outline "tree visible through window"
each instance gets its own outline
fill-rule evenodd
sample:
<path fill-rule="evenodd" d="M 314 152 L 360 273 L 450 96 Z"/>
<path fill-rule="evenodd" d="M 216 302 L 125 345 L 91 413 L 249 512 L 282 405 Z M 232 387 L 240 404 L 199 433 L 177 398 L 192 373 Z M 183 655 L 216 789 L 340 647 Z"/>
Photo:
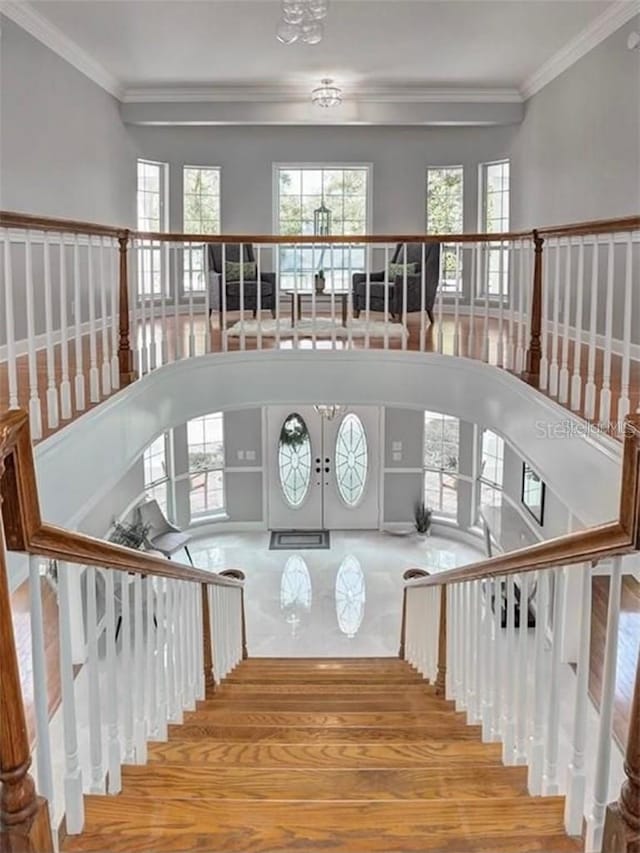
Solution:
<path fill-rule="evenodd" d="M 347 168 L 326 166 L 310 167 L 283 166 L 278 168 L 277 229 L 281 235 L 314 235 L 314 212 L 324 203 L 331 213 L 331 235 L 363 235 L 367 233 L 369 169 L 364 166 Z M 364 249 L 337 245 L 306 248 L 283 247 L 280 252 L 280 275 L 285 284 L 297 275 L 301 286 L 307 286 L 314 272 L 322 269 L 334 287 L 347 286 L 350 272 L 364 270 Z"/>
<path fill-rule="evenodd" d="M 426 217 L 428 234 L 459 234 L 463 232 L 463 166 L 458 166 L 428 168 L 427 173 L 427 190 Z M 445 291 L 453 292 L 462 290 L 462 253 L 453 247 L 444 245 L 443 248 L 441 288 Z"/>
<path fill-rule="evenodd" d="M 183 171 L 183 212 L 184 232 L 190 234 L 220 234 L 220 168 L 184 166 Z M 183 255 L 184 261 L 184 288 L 186 292 L 203 293 L 206 287 L 205 274 L 206 267 L 204 254 L 205 245 L 192 244 L 189 248 L 185 247 Z"/>
<path fill-rule="evenodd" d="M 223 414 L 219 412 L 192 419 L 187 424 L 187 435 L 190 481 L 190 509 L 192 518 L 207 516 L 224 509 L 224 443 Z"/>
<path fill-rule="evenodd" d="M 424 503 L 438 514 L 452 516 L 457 516 L 457 478 L 459 467 L 459 422 L 457 418 L 445 414 L 426 411 L 424 417 Z"/>

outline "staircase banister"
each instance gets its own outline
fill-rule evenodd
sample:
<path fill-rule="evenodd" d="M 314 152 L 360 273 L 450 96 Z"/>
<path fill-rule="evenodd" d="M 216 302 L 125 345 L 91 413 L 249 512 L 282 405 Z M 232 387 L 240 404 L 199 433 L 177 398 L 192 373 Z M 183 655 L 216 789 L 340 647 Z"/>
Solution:
<path fill-rule="evenodd" d="M 312 245 L 329 244 L 377 244 L 420 243 L 433 244 L 448 243 L 507 242 L 533 238 L 533 229 L 528 231 L 489 233 L 429 234 L 330 235 L 326 236 L 312 235 L 234 234 L 207 234 L 131 231 L 131 236 L 137 239 L 158 242 L 189 242 L 215 244 L 272 244 L 279 245 L 302 244 Z"/>
<path fill-rule="evenodd" d="M 597 220 L 553 226 L 541 227 L 537 229 L 538 234 L 543 237 L 580 236 L 595 234 L 602 234 L 636 230 L 640 229 L 640 214 L 626 217 Z"/>
<path fill-rule="evenodd" d="M 129 235 L 129 229 L 105 225 L 98 223 L 60 218 L 46 217 L 10 211 L 0 211 L 0 227 L 51 232 L 81 234 L 92 236 L 111 236 L 117 238 Z"/>
<path fill-rule="evenodd" d="M 217 586 L 242 587 L 241 581 L 191 567 L 43 522 L 40 512 L 33 454 L 27 413 L 17 410 L 0 416 L 0 460 L 4 465 L 4 471 L 0 479 L 0 492 L 3 507 L 2 520 L 7 549 L 74 563 L 86 564 L 135 573 L 185 580 Z"/>

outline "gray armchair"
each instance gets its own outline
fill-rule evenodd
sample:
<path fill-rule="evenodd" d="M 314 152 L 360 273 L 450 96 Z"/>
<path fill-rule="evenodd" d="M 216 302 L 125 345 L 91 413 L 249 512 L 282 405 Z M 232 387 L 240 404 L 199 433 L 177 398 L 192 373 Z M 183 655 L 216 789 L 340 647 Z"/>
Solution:
<path fill-rule="evenodd" d="M 178 551 L 183 549 L 192 565 L 193 561 L 188 548 L 191 536 L 170 523 L 166 518 L 157 501 L 153 499 L 140 505 L 138 510 L 141 522 L 149 529 L 147 538 L 153 549 L 160 552 L 169 559 Z"/>
<path fill-rule="evenodd" d="M 210 303 L 210 313 L 215 309 L 219 310 L 221 326 L 223 305 L 227 313 L 241 311 L 241 292 L 240 281 L 225 280 L 225 298 L 223 299 L 223 244 L 208 244 Z M 274 317 L 276 312 L 277 282 L 275 273 L 260 271 L 260 307 L 271 311 Z M 244 279 L 243 284 L 243 309 L 256 315 L 258 306 L 258 282 Z M 240 263 L 240 244 L 225 244 L 224 262 Z M 252 244 L 242 244 L 242 259 L 244 263 L 256 261 Z"/>
<path fill-rule="evenodd" d="M 406 276 L 406 313 L 421 311 L 423 306 L 422 289 L 422 270 L 423 248 L 425 265 L 424 286 L 424 308 L 431 323 L 434 323 L 433 312 L 439 282 L 440 266 L 440 243 L 408 243 L 406 247 L 406 258 L 404 244 L 398 244 L 390 263 L 399 264 L 416 264 L 416 273 Z M 387 270 L 369 273 L 369 310 L 379 312 L 385 312 L 385 301 L 387 309 L 392 318 L 402 317 L 405 311 L 404 298 L 405 291 L 404 274 L 399 275 L 392 281 L 388 281 Z M 358 317 L 361 311 L 367 309 L 367 273 L 354 273 L 352 281 L 354 316 Z M 385 300 L 385 290 L 388 290 L 388 296 Z"/>

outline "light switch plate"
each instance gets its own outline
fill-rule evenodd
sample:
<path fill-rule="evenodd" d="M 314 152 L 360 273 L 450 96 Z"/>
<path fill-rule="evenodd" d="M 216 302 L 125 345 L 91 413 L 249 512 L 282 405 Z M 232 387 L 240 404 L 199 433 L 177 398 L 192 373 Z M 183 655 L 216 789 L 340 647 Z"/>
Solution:
<path fill-rule="evenodd" d="M 402 442 L 400 441 L 393 441 L 392 444 L 392 451 L 401 451 L 402 449 Z"/>
<path fill-rule="evenodd" d="M 395 462 L 400 462 L 402 458 L 402 454 L 399 452 L 393 452 L 392 455 L 392 460 Z"/>
<path fill-rule="evenodd" d="M 255 461 L 256 459 L 256 451 L 254 450 L 247 450 L 246 453 L 246 460 L 249 461 Z"/>
<path fill-rule="evenodd" d="M 245 451 L 241 450 L 238 450 L 237 452 L 237 456 L 238 460 L 243 461 L 245 458 Z"/>

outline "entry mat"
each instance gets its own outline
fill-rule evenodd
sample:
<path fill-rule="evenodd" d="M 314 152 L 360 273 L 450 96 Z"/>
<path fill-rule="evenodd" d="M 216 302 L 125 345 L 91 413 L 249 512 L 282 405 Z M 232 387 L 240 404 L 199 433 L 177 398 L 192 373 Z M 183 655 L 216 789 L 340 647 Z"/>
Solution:
<path fill-rule="evenodd" d="M 330 531 L 324 530 L 309 530 L 301 531 L 291 530 L 289 531 L 272 531 L 270 541 L 269 550 L 295 550 L 318 549 L 330 549 Z"/>

